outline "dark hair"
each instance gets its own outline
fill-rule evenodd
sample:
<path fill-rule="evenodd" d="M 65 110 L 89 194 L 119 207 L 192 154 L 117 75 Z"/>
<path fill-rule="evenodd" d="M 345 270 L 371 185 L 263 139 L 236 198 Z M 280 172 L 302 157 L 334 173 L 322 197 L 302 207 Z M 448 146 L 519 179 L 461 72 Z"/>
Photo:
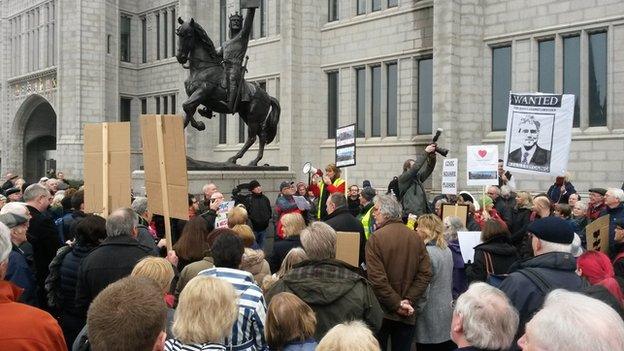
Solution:
<path fill-rule="evenodd" d="M 561 203 L 557 203 L 559 204 L 555 204 L 555 208 L 564 218 L 568 219 L 571 215 L 571 207 L 569 204 Z"/>
<path fill-rule="evenodd" d="M 72 209 L 72 205 L 71 202 L 73 195 L 78 191 L 74 188 L 70 188 L 65 191 L 63 199 L 61 200 L 61 204 L 63 208 L 64 211 L 68 211 Z"/>
<path fill-rule="evenodd" d="M 75 225 L 75 233 L 78 243 L 84 246 L 98 246 L 101 240 L 106 239 L 106 220 L 99 216 L 90 214 L 79 220 Z"/>
<path fill-rule="evenodd" d="M 496 236 L 503 235 L 508 235 L 508 231 L 497 221 L 493 219 L 487 219 L 484 224 L 481 236 L 481 240 L 484 242 Z"/>
<path fill-rule="evenodd" d="M 189 207 L 192 206 L 194 201 L 192 200 L 195 200 L 195 196 L 194 195 L 189 193 L 188 196 L 188 205 Z"/>
<path fill-rule="evenodd" d="M 194 217 L 185 224 L 181 236 L 173 247 L 178 257 L 182 258 L 188 261 L 194 261 L 201 260 L 207 253 L 209 246 L 207 240 L 209 232 L 205 220 L 201 217 Z"/>
<path fill-rule="evenodd" d="M 226 234 L 236 235 L 237 236 L 236 232 L 229 228 L 218 228 L 211 231 L 210 232 L 207 237 L 207 242 L 210 248 L 214 245 L 215 242 L 221 235 Z"/>
<path fill-rule="evenodd" d="M 84 190 L 79 190 L 75 192 L 71 198 L 71 205 L 73 209 L 78 210 L 80 209 L 80 207 L 84 202 Z"/>
<path fill-rule="evenodd" d="M 238 269 L 240 265 L 244 251 L 244 247 L 241 239 L 234 233 L 222 233 L 215 241 L 211 248 L 212 258 L 216 267 L 221 267 Z"/>

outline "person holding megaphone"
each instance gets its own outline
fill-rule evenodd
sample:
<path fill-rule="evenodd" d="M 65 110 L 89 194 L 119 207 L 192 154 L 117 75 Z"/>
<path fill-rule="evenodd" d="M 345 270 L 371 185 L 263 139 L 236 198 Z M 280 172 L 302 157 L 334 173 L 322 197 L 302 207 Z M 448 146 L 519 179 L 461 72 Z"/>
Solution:
<path fill-rule="evenodd" d="M 321 172 L 322 177 L 318 184 L 319 190 L 319 201 L 317 211 L 316 218 L 322 221 L 326 220 L 328 215 L 326 205 L 327 200 L 330 194 L 337 193 L 345 194 L 346 187 L 344 179 L 340 178 L 341 171 L 335 164 L 331 163 L 326 167 L 324 176 Z"/>

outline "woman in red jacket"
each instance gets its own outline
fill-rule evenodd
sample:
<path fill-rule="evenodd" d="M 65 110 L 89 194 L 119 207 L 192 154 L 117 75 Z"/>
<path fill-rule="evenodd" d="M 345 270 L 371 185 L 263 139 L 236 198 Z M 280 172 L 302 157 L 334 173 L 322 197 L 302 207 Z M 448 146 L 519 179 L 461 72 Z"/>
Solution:
<path fill-rule="evenodd" d="M 326 202 L 330 194 L 338 192 L 345 194 L 346 184 L 344 179 L 340 178 L 341 170 L 333 163 L 327 166 L 325 170 L 326 174 L 322 178 L 318 185 L 320 190 L 319 201 L 317 213 L 317 218 L 323 221 L 327 218 Z"/>

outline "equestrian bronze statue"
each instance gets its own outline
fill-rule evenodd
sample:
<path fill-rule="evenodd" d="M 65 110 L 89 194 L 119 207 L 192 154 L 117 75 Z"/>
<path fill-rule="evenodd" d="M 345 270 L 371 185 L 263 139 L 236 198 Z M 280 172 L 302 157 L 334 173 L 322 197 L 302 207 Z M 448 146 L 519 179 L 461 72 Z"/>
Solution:
<path fill-rule="evenodd" d="M 230 16 L 230 39 L 222 44 L 222 48 L 216 49 L 212 41 L 202 27 L 192 19 L 186 22 L 178 18 L 180 26 L 176 31 L 178 38 L 178 51 L 175 57 L 184 68 L 189 70 L 189 75 L 185 82 L 185 88 L 188 98 L 182 105 L 185 113 L 184 127 L 189 124 L 200 131 L 205 129 L 205 123 L 195 120 L 194 115 L 196 111 L 202 116 L 211 119 L 214 112 L 232 114 L 238 113 L 240 118 L 248 125 L 248 136 L 244 145 L 235 155 L 228 159 L 227 163 L 236 163 L 254 143 L 258 137 L 259 149 L 257 157 L 248 164 L 255 167 L 262 158 L 265 145 L 271 143 L 275 138 L 281 110 L 277 99 L 269 95 L 255 83 L 246 82 L 244 76 L 246 63 L 245 56 L 252 26 L 255 7 L 247 8 L 247 15 L 243 23 L 242 15 L 237 14 Z"/>

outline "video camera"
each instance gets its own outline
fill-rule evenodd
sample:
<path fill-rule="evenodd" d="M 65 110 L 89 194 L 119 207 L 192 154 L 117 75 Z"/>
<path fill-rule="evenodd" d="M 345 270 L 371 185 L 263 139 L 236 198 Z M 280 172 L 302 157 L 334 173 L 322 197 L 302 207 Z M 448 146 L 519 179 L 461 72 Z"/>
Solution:
<path fill-rule="evenodd" d="M 434 144 L 436 145 L 435 152 L 439 153 L 441 156 L 446 157 L 449 152 L 449 150 L 445 148 L 440 147 L 437 145 L 437 141 L 441 134 L 442 134 L 443 130 L 442 128 L 438 128 L 432 140 L 432 144 Z"/>

